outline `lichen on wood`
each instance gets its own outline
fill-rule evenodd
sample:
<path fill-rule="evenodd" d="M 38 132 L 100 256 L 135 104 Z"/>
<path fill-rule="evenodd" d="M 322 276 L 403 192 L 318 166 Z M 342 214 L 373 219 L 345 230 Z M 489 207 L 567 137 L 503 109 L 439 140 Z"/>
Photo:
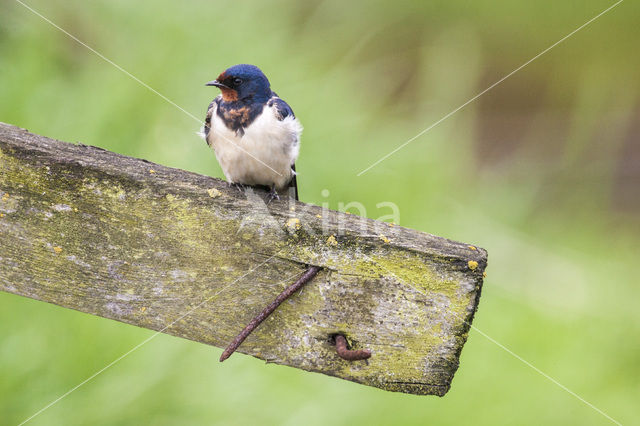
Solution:
<path fill-rule="evenodd" d="M 259 310 L 299 276 L 310 263 L 324 268 L 315 279 L 276 310 L 242 345 L 239 351 L 270 362 L 326 374 L 387 390 L 441 396 L 448 391 L 479 300 L 487 256 L 484 249 L 408 229 L 288 200 L 263 203 L 266 194 L 259 190 L 238 191 L 219 180 L 112 153 L 98 148 L 55 141 L 0 122 L 0 290 L 220 347 L 224 347 Z M 373 355 L 366 361 L 349 362 L 337 357 L 331 336 L 343 334 L 353 349 L 369 349 Z"/>

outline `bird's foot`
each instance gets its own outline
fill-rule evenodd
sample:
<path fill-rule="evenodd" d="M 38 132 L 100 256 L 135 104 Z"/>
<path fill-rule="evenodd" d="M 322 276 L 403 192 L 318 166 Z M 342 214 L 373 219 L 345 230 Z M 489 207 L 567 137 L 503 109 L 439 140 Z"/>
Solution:
<path fill-rule="evenodd" d="M 232 187 L 234 188 L 240 192 L 244 192 L 245 188 L 245 187 L 243 184 L 231 182 L 227 182 L 228 187 Z"/>
<path fill-rule="evenodd" d="M 280 197 L 276 189 L 275 190 L 275 185 L 272 185 L 267 198 L 267 204 L 274 200 L 278 200 L 281 198 Z"/>

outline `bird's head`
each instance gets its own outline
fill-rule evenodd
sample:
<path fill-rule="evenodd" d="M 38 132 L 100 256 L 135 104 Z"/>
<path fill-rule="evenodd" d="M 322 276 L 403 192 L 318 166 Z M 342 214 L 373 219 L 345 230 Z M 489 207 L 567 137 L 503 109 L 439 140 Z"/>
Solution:
<path fill-rule="evenodd" d="M 243 64 L 230 67 L 219 75 L 216 79 L 205 84 L 208 86 L 217 86 L 222 92 L 223 101 L 227 102 L 253 100 L 266 102 L 271 96 L 270 84 L 267 78 L 259 68 L 253 65 Z"/>

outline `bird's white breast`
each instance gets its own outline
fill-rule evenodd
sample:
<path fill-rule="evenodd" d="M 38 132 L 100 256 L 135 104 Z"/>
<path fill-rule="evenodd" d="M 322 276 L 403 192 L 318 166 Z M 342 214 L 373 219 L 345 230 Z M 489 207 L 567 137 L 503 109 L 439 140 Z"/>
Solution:
<path fill-rule="evenodd" d="M 211 128 L 206 141 L 214 150 L 218 161 L 226 177 L 229 182 L 251 185 L 275 185 L 277 189 L 281 189 L 287 185 L 293 176 L 291 167 L 294 163 L 299 153 L 299 142 L 302 126 L 296 118 L 289 116 L 282 120 L 278 120 L 272 107 L 265 105 L 261 114 L 255 118 L 251 124 L 244 128 L 244 134 L 240 135 L 226 126 L 214 109 L 212 113 Z"/>

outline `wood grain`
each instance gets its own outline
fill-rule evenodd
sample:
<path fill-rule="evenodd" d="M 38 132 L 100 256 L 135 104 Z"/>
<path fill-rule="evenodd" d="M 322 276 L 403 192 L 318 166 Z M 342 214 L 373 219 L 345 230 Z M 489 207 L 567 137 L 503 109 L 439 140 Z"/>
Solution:
<path fill-rule="evenodd" d="M 334 376 L 391 391 L 442 396 L 448 391 L 479 300 L 487 254 L 483 249 L 412 230 L 288 200 L 264 203 L 266 192 L 255 190 L 239 191 L 220 180 L 112 153 L 99 148 L 56 141 L 0 122 L 0 290 L 220 347 L 224 347 L 255 314 L 312 264 L 324 268 L 312 281 L 275 311 L 242 345 L 239 351 L 270 362 Z M 353 349 L 369 349 L 373 354 L 369 360 L 350 362 L 337 357 L 332 337 L 343 333 Z"/>

